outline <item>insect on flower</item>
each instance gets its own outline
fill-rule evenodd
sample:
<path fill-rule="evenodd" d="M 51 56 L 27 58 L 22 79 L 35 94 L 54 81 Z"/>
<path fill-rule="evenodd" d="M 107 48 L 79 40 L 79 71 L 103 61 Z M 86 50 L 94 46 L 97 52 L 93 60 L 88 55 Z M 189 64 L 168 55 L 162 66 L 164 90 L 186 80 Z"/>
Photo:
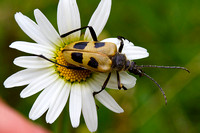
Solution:
<path fill-rule="evenodd" d="M 117 77 L 118 89 L 122 89 L 127 90 L 127 89 L 120 81 L 120 77 L 119 72 L 122 71 L 128 71 L 133 74 L 141 76 L 145 76 L 153 81 L 158 87 L 161 91 L 165 99 L 165 103 L 167 104 L 167 99 L 165 93 L 159 84 L 151 77 L 145 73 L 142 69 L 143 68 L 147 67 L 162 68 L 177 69 L 181 69 L 186 71 L 189 72 L 189 70 L 183 67 L 177 66 L 168 66 L 146 65 L 138 65 L 133 61 L 127 60 L 126 55 L 121 53 L 124 45 L 124 42 L 125 38 L 118 36 L 119 41 L 120 39 L 120 46 L 118 50 L 115 43 L 107 42 L 100 42 L 97 40 L 97 36 L 92 26 L 84 26 L 86 27 L 79 28 L 71 31 L 62 35 L 61 34 L 61 38 L 64 38 L 73 33 L 84 29 L 89 28 L 93 41 L 80 41 L 74 42 L 68 45 L 66 45 L 62 51 L 64 58 L 69 65 L 66 66 L 53 61 L 49 59 L 42 55 L 35 55 L 56 64 L 65 67 L 69 69 L 82 70 L 87 69 L 91 71 L 99 72 L 106 73 L 104 72 L 109 72 L 109 73 L 105 81 L 102 86 L 101 90 L 94 92 L 93 93 L 94 97 L 96 95 L 105 89 L 109 81 L 111 75 L 111 71 L 116 71 Z"/>

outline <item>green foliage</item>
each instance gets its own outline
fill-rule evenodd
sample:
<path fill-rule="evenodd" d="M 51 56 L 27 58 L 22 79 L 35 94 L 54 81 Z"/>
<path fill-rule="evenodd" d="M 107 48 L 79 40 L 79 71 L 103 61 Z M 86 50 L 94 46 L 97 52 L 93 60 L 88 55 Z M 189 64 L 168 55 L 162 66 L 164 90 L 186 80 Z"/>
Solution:
<path fill-rule="evenodd" d="M 102 105 L 98 111 L 99 121 L 97 132 L 102 132 L 107 133 L 111 132 L 120 133 L 122 132 L 129 133 L 133 132 L 138 133 L 153 133 L 157 132 L 168 133 L 195 133 L 200 132 L 200 95 L 199 91 L 200 71 L 200 1 L 198 0 L 119 0 L 121 1 L 113 0 L 112 5 L 112 10 L 107 25 L 99 38 L 110 37 L 115 37 L 119 35 L 123 36 L 131 41 L 136 45 L 146 48 L 150 54 L 148 58 L 135 61 L 139 64 L 172 65 L 185 66 L 192 72 L 189 75 L 186 71 L 176 70 L 168 70 L 149 68 L 144 71 L 158 81 L 165 91 L 168 99 L 168 105 L 164 105 L 164 99 L 158 88 L 148 79 L 144 77 L 137 77 L 137 84 L 134 88 L 127 91 L 109 91 L 126 112 L 120 114 L 116 114 L 108 110 Z M 1 0 L 0 5 L 0 63 L 1 65 L 0 70 L 1 74 L 0 81 L 0 96 L 10 104 L 14 108 L 21 112 L 26 117 L 28 117 L 28 113 L 37 96 L 33 96 L 23 100 L 19 98 L 19 93 L 25 87 L 21 87 L 10 89 L 4 89 L 3 82 L 7 77 L 21 69 L 14 65 L 12 62 L 14 58 L 20 55 L 24 55 L 24 53 L 8 48 L 11 43 L 17 40 L 32 41 L 18 26 L 14 19 L 14 14 L 20 11 L 29 17 L 34 20 L 33 13 L 34 9 L 39 8 L 53 24 L 57 30 L 56 18 L 57 8 L 57 1 L 53 0 Z M 92 14 L 96 8 L 100 0 L 96 1 L 92 0 L 77 0 L 81 16 L 82 26 L 87 25 Z M 67 116 L 66 124 L 70 132 L 88 132 L 83 121 L 77 129 L 71 129 L 70 121 Z M 35 122 L 48 128 L 50 126 L 44 123 L 44 118 L 41 118 Z M 61 116 L 69 112 L 66 107 Z M 58 124 L 61 118 L 59 117 L 55 124 Z M 56 126 L 54 124 L 50 129 Z"/>

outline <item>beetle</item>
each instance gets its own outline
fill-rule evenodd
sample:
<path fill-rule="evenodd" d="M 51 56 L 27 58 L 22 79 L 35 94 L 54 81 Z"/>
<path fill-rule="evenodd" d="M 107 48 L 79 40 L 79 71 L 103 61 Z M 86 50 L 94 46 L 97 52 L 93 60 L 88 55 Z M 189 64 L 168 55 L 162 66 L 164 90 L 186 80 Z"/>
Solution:
<path fill-rule="evenodd" d="M 177 69 L 181 69 L 186 71 L 189 72 L 189 70 L 183 67 L 177 66 L 167 66 L 145 65 L 138 65 L 133 61 L 127 60 L 126 55 L 121 53 L 124 46 L 124 41 L 122 40 L 126 39 L 118 35 L 118 39 L 120 40 L 120 46 L 118 50 L 117 49 L 116 44 L 109 42 L 98 42 L 97 37 L 93 27 L 89 26 L 84 26 L 86 27 L 79 28 L 71 31 L 62 35 L 61 34 L 61 38 L 67 37 L 69 35 L 80 30 L 82 30 L 88 28 L 91 34 L 93 41 L 85 42 L 87 41 L 77 41 L 65 46 L 62 52 L 67 63 L 72 64 L 72 67 L 71 65 L 67 66 L 60 64 L 49 59 L 42 55 L 37 55 L 37 56 L 64 67 L 71 69 L 81 70 L 86 69 L 97 72 L 109 72 L 109 73 L 103 85 L 102 86 L 101 90 L 94 92 L 93 93 L 94 96 L 99 93 L 105 89 L 108 83 L 111 76 L 111 71 L 116 71 L 117 77 L 117 79 L 118 89 L 122 89 L 127 90 L 127 89 L 122 83 L 121 85 L 119 73 L 121 71 L 128 71 L 133 74 L 141 76 L 145 76 L 150 79 L 158 86 L 162 93 L 165 99 L 165 103 L 167 104 L 167 99 L 165 94 L 163 90 L 159 84 L 151 77 L 145 73 L 142 69 L 143 68 L 147 67 L 164 68 Z"/>

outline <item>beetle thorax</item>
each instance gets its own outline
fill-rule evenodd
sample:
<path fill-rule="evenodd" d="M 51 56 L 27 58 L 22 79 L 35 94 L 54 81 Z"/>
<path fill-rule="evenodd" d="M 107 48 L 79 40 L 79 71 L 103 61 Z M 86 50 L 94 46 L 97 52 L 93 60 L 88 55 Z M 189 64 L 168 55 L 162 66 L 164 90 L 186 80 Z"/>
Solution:
<path fill-rule="evenodd" d="M 115 56 L 112 57 L 112 69 L 118 71 L 126 70 L 129 66 L 130 62 L 129 59 L 128 61 L 125 55 L 126 54 L 122 54 L 118 52 L 117 52 Z"/>

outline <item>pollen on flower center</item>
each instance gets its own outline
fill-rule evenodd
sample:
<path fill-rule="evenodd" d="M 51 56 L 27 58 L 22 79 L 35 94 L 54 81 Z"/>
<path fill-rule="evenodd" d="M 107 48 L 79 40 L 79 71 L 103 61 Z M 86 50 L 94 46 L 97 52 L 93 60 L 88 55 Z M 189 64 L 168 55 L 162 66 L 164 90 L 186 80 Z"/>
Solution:
<path fill-rule="evenodd" d="M 78 82 L 83 81 L 87 80 L 85 79 L 89 77 L 90 77 L 91 73 L 91 71 L 89 70 L 80 70 L 68 69 L 65 67 L 58 65 L 57 64 L 57 69 L 59 72 L 60 76 L 61 76 L 67 80 L 71 82 L 78 81 Z M 63 50 L 59 51 L 57 54 L 58 56 L 56 58 L 57 63 L 58 63 L 62 65 L 66 65 L 67 66 L 68 64 L 64 58 L 64 57 L 61 51 Z"/>

